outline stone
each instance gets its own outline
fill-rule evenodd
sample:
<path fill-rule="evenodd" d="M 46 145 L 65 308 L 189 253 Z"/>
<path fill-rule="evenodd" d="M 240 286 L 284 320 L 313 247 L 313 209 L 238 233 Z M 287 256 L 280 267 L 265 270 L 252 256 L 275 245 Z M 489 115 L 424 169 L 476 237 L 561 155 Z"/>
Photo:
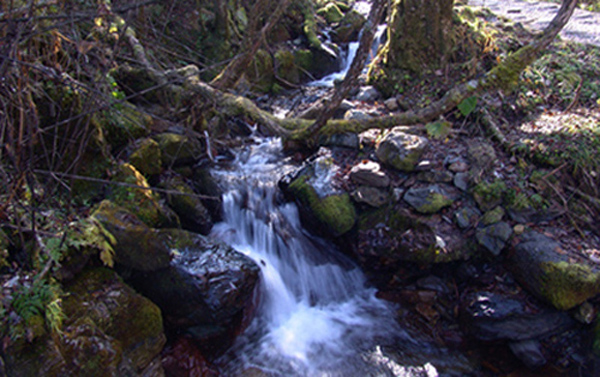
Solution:
<path fill-rule="evenodd" d="M 406 133 L 395 128 L 385 136 L 376 149 L 376 155 L 381 162 L 394 168 L 402 171 L 409 172 L 413 171 L 418 163 L 421 156 L 428 144 L 428 140 L 423 137 Z"/>
<path fill-rule="evenodd" d="M 124 209 L 105 199 L 93 213 L 92 216 L 101 223 L 106 230 L 117 240 L 114 249 L 116 262 L 130 268 L 142 271 L 153 271 L 168 267 L 170 262 L 170 255 L 169 251 L 162 242 L 158 239 L 155 231 L 149 227 L 130 212 Z"/>
<path fill-rule="evenodd" d="M 259 278 L 259 268 L 256 263 L 246 256 L 221 243 L 215 243 L 201 235 L 177 229 L 160 230 L 160 238 L 175 254 L 169 267 L 158 271 L 134 275 L 129 281 L 135 288 L 158 305 L 164 314 L 167 322 L 179 331 L 188 333 L 198 341 L 227 338 L 232 330 L 239 330 L 244 316 L 248 316 L 252 312 L 254 292 Z"/>
<path fill-rule="evenodd" d="M 111 190 L 106 197 L 111 200 L 116 204 L 130 211 L 149 226 L 154 227 L 171 222 L 163 208 L 159 199 L 159 195 L 151 190 L 150 186 L 146 178 L 132 165 L 127 163 L 123 163 L 116 168 L 110 181 L 122 183 L 125 185 L 116 184 L 111 186 Z"/>
<path fill-rule="evenodd" d="M 432 185 L 427 187 L 419 188 L 411 187 L 404 195 L 403 199 L 418 212 L 424 214 L 432 214 L 438 212 L 443 208 L 449 206 L 454 202 L 446 192 L 444 189 L 437 185 Z"/>
<path fill-rule="evenodd" d="M 388 187 L 390 184 L 390 180 L 386 173 L 382 171 L 379 163 L 369 160 L 364 160 L 352 167 L 350 174 L 350 178 L 355 184 L 377 187 Z"/>
<path fill-rule="evenodd" d="M 495 256 L 498 256 L 505 247 L 512 234 L 512 228 L 507 222 L 500 222 L 486 227 L 477 229 L 476 236 L 478 243 Z"/>
<path fill-rule="evenodd" d="M 344 16 L 344 15 L 338 6 L 334 3 L 328 3 L 327 5 L 317 10 L 317 14 L 325 18 L 327 23 L 331 24 L 340 22 Z"/>
<path fill-rule="evenodd" d="M 493 209 L 486 212 L 481 219 L 481 223 L 484 225 L 491 225 L 500 222 L 503 218 L 505 214 L 505 211 L 503 207 L 499 206 L 498 206 Z"/>
<path fill-rule="evenodd" d="M 191 187 L 179 176 L 173 176 L 162 182 L 160 186 L 170 191 L 166 195 L 168 205 L 173 209 L 180 219 L 183 228 L 197 233 L 208 234 L 212 227 L 213 223 L 210 214 Z M 181 195 L 176 194 L 172 192 L 179 192 Z"/>
<path fill-rule="evenodd" d="M 536 340 L 524 340 L 526 341 L 514 342 L 509 343 L 509 347 L 515 356 L 523 362 L 527 367 L 532 368 L 537 368 L 545 365 L 547 361 L 542 351 L 540 342 Z"/>
<path fill-rule="evenodd" d="M 468 155 L 470 166 L 470 176 L 477 181 L 483 175 L 489 173 L 491 169 L 497 160 L 497 156 L 493 147 L 488 143 L 481 141 L 476 141 L 468 147 Z"/>
<path fill-rule="evenodd" d="M 451 171 L 455 173 L 464 172 L 466 172 L 467 171 L 469 167 L 467 163 L 461 160 L 459 160 L 450 164 L 448 168 Z"/>
<path fill-rule="evenodd" d="M 481 216 L 481 212 L 477 208 L 469 206 L 461 208 L 455 212 L 454 217 L 458 226 L 462 229 L 465 229 L 476 226 Z"/>
<path fill-rule="evenodd" d="M 580 254 L 563 249 L 558 242 L 543 234 L 529 230 L 521 236 L 518 243 L 508 257 L 509 266 L 515 278 L 523 287 L 536 296 L 544 300 L 560 310 L 568 310 L 600 294 L 600 270 L 599 266 Z"/>
<path fill-rule="evenodd" d="M 334 29 L 334 33 L 333 38 L 334 42 L 339 44 L 352 42 L 358 39 L 358 36 L 366 20 L 364 16 L 354 9 L 347 12 L 339 23 Z"/>
<path fill-rule="evenodd" d="M 139 141 L 129 158 L 130 163 L 142 174 L 147 177 L 158 174 L 162 171 L 162 161 L 161 152 L 158 143 L 154 140 L 150 138 L 146 138 Z"/>
<path fill-rule="evenodd" d="M 182 165 L 192 163 L 200 158 L 203 153 L 203 147 L 199 140 L 187 137 L 187 136 L 174 133 L 164 133 L 153 136 L 153 138 L 158 144 L 161 151 L 163 166 L 169 168 L 173 166 Z"/>
<path fill-rule="evenodd" d="M 468 173 L 460 172 L 462 173 L 456 173 L 454 176 L 453 180 L 453 184 L 458 188 L 463 191 L 467 191 L 469 186 L 469 180 Z"/>
<path fill-rule="evenodd" d="M 454 177 L 453 174 L 446 170 L 434 170 L 430 169 L 425 171 L 420 171 L 417 175 L 417 179 L 423 182 L 434 183 L 448 183 L 453 182 Z"/>
<path fill-rule="evenodd" d="M 355 98 L 357 101 L 366 102 L 373 102 L 378 99 L 381 95 L 380 94 L 375 87 L 371 86 L 364 86 L 359 89 L 359 93 L 357 94 Z"/>
<path fill-rule="evenodd" d="M 344 119 L 347 120 L 366 120 L 371 118 L 372 117 L 363 110 L 357 109 L 348 109 L 344 114 Z"/>
<path fill-rule="evenodd" d="M 393 97 L 385 100 L 384 103 L 385 107 L 390 111 L 395 111 L 399 109 L 399 105 L 397 99 L 394 97 Z"/>
<path fill-rule="evenodd" d="M 356 211 L 347 193 L 332 193 L 321 197 L 318 192 L 309 180 L 307 176 L 300 176 L 291 182 L 288 187 L 288 191 L 295 199 L 302 213 L 307 217 L 316 221 L 317 227 L 330 236 L 337 237 L 348 232 L 354 225 L 356 221 Z"/>
<path fill-rule="evenodd" d="M 563 331 L 574 326 L 575 322 L 567 313 L 557 311 L 551 308 L 537 307 L 535 312 L 528 310 L 524 300 L 520 300 L 505 293 L 497 293 L 486 291 L 474 291 L 465 296 L 461 304 L 461 320 L 467 332 L 477 339 L 488 342 L 503 340 L 520 341 L 535 339 Z"/>
<path fill-rule="evenodd" d="M 390 202 L 390 196 L 387 192 L 375 187 L 365 186 L 360 186 L 352 192 L 352 199 L 358 203 L 362 203 L 367 204 L 372 207 L 378 208 Z"/>

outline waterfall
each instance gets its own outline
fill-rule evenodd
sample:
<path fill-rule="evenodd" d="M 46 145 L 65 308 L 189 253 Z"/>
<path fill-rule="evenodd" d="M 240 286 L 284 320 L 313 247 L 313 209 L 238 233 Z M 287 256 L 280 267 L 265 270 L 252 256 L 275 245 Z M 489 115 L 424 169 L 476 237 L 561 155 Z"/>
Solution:
<path fill-rule="evenodd" d="M 396 328 L 393 310 L 387 303 L 376 298 L 374 289 L 367 287 L 363 273 L 331 244 L 308 233 L 301 227 L 296 204 L 283 202 L 277 190 L 277 180 L 295 167 L 283 156 L 280 139 L 265 139 L 241 151 L 228 169 L 215 170 L 213 175 L 229 188 L 223 197 L 223 221 L 214 227 L 212 235 L 253 259 L 261 268 L 260 304 L 255 318 L 245 333 L 240 336 L 232 348 L 219 362 L 226 376 L 237 376 L 255 367 L 271 376 L 370 376 L 374 365 L 368 365 L 367 351 L 375 349 L 378 340 L 394 338 L 411 341 Z M 387 366 L 379 375 L 394 375 Z"/>

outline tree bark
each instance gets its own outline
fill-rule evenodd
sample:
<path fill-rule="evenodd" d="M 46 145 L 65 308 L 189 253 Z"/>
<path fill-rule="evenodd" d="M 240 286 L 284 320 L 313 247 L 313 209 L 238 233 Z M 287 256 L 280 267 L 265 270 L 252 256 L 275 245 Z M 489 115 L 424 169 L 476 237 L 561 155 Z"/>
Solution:
<path fill-rule="evenodd" d="M 452 43 L 452 34 L 453 0 L 394 0 L 390 23 L 388 30 L 388 40 L 382 52 L 384 65 L 391 68 L 407 69 L 414 72 L 421 72 L 425 67 L 436 69 L 441 67 L 447 62 Z"/>

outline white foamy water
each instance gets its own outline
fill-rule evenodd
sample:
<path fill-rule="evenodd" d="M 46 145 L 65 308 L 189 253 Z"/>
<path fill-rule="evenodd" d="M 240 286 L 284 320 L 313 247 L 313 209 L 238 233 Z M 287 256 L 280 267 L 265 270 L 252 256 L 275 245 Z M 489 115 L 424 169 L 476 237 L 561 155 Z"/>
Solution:
<path fill-rule="evenodd" d="M 307 233 L 301 226 L 296 204 L 280 202 L 276 188 L 278 179 L 293 168 L 281 154 L 281 142 L 270 138 L 248 148 L 239 154 L 229 170 L 214 171 L 215 176 L 230 188 L 223 198 L 224 220 L 215 226 L 212 235 L 224 241 L 256 261 L 262 270 L 259 307 L 254 321 L 233 347 L 219 362 L 226 376 L 241 375 L 250 368 L 257 368 L 271 376 L 338 376 L 397 375 L 388 367 L 382 367 L 375 373 L 366 352 L 375 349 L 378 340 L 393 338 L 411 341 L 396 328 L 393 311 L 388 304 L 376 298 L 374 290 L 367 287 L 362 272 L 332 245 Z"/>

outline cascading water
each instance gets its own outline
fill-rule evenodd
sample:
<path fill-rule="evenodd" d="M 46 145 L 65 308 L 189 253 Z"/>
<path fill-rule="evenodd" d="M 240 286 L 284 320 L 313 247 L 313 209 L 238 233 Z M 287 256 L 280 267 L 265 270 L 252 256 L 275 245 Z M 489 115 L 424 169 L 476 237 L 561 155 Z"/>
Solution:
<path fill-rule="evenodd" d="M 374 350 L 377 340 L 392 338 L 412 341 L 398 329 L 393 319 L 395 315 L 389 305 L 374 296 L 374 290 L 366 287 L 364 275 L 332 245 L 307 233 L 301 226 L 296 206 L 292 203 L 282 203 L 277 192 L 277 180 L 294 168 L 282 155 L 280 140 L 267 139 L 240 152 L 229 169 L 215 170 L 214 175 L 230 189 L 223 197 L 224 221 L 214 227 L 212 234 L 255 260 L 262 270 L 260 301 L 256 317 L 245 333 L 240 336 L 232 349 L 220 361 L 226 376 L 242 375 L 255 367 L 271 376 L 343 376 L 396 375 L 388 365 L 374 374 L 373 358 L 365 357 L 367 350 Z"/>

